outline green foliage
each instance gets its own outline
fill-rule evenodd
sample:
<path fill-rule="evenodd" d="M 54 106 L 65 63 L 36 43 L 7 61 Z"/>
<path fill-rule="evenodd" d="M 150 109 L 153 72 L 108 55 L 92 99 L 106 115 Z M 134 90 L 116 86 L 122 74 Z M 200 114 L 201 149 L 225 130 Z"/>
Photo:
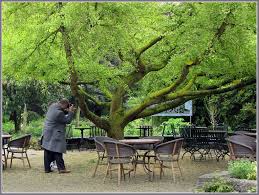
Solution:
<path fill-rule="evenodd" d="M 146 118 L 135 120 L 131 122 L 126 126 L 124 130 L 124 134 L 125 136 L 128 135 L 132 135 L 139 136 L 140 134 L 139 129 L 137 129 L 139 126 L 144 125 L 153 125 L 151 124 L 152 122 L 150 117 L 148 117 Z"/>
<path fill-rule="evenodd" d="M 2 126 L 3 131 L 7 133 L 12 134 L 14 131 L 14 126 L 13 122 L 9 121 L 3 121 Z"/>
<path fill-rule="evenodd" d="M 234 188 L 232 184 L 224 179 L 222 178 L 214 178 L 212 181 L 208 182 L 205 183 L 203 187 L 198 191 L 202 192 L 234 192 Z"/>
<path fill-rule="evenodd" d="M 32 111 L 28 111 L 28 122 L 29 122 L 40 119 L 42 117 L 36 112 Z"/>
<path fill-rule="evenodd" d="M 32 137 L 30 141 L 30 148 L 36 150 L 40 150 L 41 148 L 39 141 L 40 141 L 40 137 Z"/>
<path fill-rule="evenodd" d="M 252 162 L 248 160 L 237 160 L 229 162 L 228 169 L 229 173 L 234 177 L 236 178 L 243 179 L 256 180 L 257 168 L 256 161 L 254 162 Z"/>
<path fill-rule="evenodd" d="M 247 191 L 251 193 L 253 192 L 257 192 L 257 191 L 256 187 L 252 187 L 252 188 Z"/>
<path fill-rule="evenodd" d="M 41 119 L 31 121 L 23 131 L 28 134 L 30 134 L 34 137 L 39 138 L 42 134 L 43 129 L 44 125 L 44 118 L 39 118 Z"/>
<path fill-rule="evenodd" d="M 171 86 L 180 76 L 183 66 L 192 62 L 196 59 L 200 59 L 200 64 L 191 68 L 188 76 L 183 82 L 168 94 L 158 98 L 149 106 L 154 106 L 156 102 L 163 105 L 164 101 L 171 95 L 181 95 L 180 90 L 193 92 L 212 87 L 220 87 L 222 82 L 229 80 L 239 81 L 256 77 L 256 3 L 236 2 L 221 3 L 217 2 L 208 3 L 186 2 L 181 3 L 173 2 L 151 2 L 147 3 L 137 2 L 118 2 L 114 3 L 108 2 L 97 3 L 90 2 L 3 2 L 3 29 L 2 36 L 4 41 L 2 45 L 3 63 L 3 81 L 12 80 L 21 83 L 28 80 L 43 81 L 54 84 L 64 81 L 69 82 L 71 78 L 69 72 L 74 64 L 79 82 L 93 83 L 94 88 L 101 90 L 109 102 L 118 95 L 114 92 L 126 90 L 122 94 L 120 105 L 114 105 L 122 113 L 121 117 L 126 116 L 128 110 L 138 107 L 156 92 Z M 64 37 L 60 28 L 65 27 L 68 37 L 72 62 L 66 58 L 64 46 Z M 21 92 L 20 96 L 9 102 L 15 105 L 14 109 L 19 111 L 24 103 L 30 104 L 26 103 Z M 195 76 L 200 73 L 205 73 L 204 76 L 198 77 L 191 86 L 186 87 Z M 106 125 L 113 123 L 112 117 L 102 116 Z M 253 105 L 247 104 L 243 109 L 243 114 L 250 112 Z M 160 36 L 164 36 L 161 40 L 147 48 L 150 42 Z M 130 116 L 126 123 L 135 120 L 138 116 Z M 134 99 L 137 104 L 128 104 L 129 99 Z M 4 112 L 9 112 L 13 108 L 9 105 Z M 141 51 L 145 51 L 140 58 L 138 54 Z M 198 95 L 186 97 L 195 99 Z M 145 107 L 142 112 L 152 108 Z M 27 95 L 26 99 L 34 100 Z M 25 92 L 24 87 L 20 88 Z"/>
<path fill-rule="evenodd" d="M 162 123 L 161 126 L 165 127 L 165 129 L 164 134 L 166 135 L 170 135 L 175 133 L 175 134 L 179 135 L 180 133 L 180 129 L 184 127 L 189 126 L 190 124 L 189 122 L 185 122 L 183 118 L 170 118 L 170 119 Z"/>

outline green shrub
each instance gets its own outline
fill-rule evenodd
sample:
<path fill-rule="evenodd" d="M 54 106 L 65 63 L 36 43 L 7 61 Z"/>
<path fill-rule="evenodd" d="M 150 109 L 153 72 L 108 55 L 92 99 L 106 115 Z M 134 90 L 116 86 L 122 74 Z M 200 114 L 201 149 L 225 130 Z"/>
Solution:
<path fill-rule="evenodd" d="M 36 120 L 38 120 L 42 117 L 37 113 L 32 111 L 28 111 L 28 120 L 27 118 L 28 122 L 30 122 Z"/>
<path fill-rule="evenodd" d="M 14 133 L 14 127 L 15 129 L 13 121 L 6 121 L 5 123 L 4 121 L 2 128 L 5 133 L 10 133 L 11 135 L 13 131 Z"/>
<path fill-rule="evenodd" d="M 165 124 L 165 130 L 164 134 L 167 135 L 171 135 L 173 130 L 174 130 L 176 134 L 180 134 L 180 128 L 185 127 L 191 124 L 188 122 L 184 122 L 184 119 L 182 118 L 170 118 L 170 119 L 166 121 L 161 124 L 163 127 Z"/>
<path fill-rule="evenodd" d="M 26 127 L 23 131 L 28 134 L 30 134 L 35 137 L 38 137 L 38 139 L 41 135 L 43 130 L 44 124 L 44 120 L 43 118 L 39 118 L 41 119 L 31 121 Z"/>
<path fill-rule="evenodd" d="M 39 139 L 41 138 L 32 137 L 30 141 L 30 147 L 31 149 L 40 150 L 41 148 L 40 144 L 39 143 Z"/>
<path fill-rule="evenodd" d="M 248 160 L 237 160 L 229 162 L 228 166 L 228 170 L 231 175 L 232 176 L 236 178 L 243 179 L 256 180 L 256 175 L 257 169 L 256 162 L 252 162 Z"/>
<path fill-rule="evenodd" d="M 252 188 L 247 191 L 249 192 L 256 192 L 256 187 L 252 187 Z"/>
<path fill-rule="evenodd" d="M 207 181 L 199 191 L 202 192 L 234 192 L 234 188 L 232 184 L 229 182 L 222 178 L 214 178 L 212 181 L 208 182 Z"/>

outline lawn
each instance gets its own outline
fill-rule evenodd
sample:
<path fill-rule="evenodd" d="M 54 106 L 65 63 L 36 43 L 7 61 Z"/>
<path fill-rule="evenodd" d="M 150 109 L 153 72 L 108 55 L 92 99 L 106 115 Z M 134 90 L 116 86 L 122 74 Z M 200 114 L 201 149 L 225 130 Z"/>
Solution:
<path fill-rule="evenodd" d="M 126 182 L 122 181 L 121 185 L 117 187 L 117 178 L 115 172 L 112 179 L 107 178 L 106 182 L 103 184 L 103 179 L 105 170 L 105 166 L 100 166 L 97 172 L 96 177 L 92 178 L 91 176 L 93 172 L 97 156 L 96 151 L 69 151 L 64 156 L 66 167 L 71 170 L 71 174 L 60 174 L 56 171 L 48 174 L 44 173 L 43 164 L 43 151 L 29 150 L 28 153 L 32 168 L 30 169 L 27 167 L 24 168 L 21 161 L 16 158 L 13 162 L 13 167 L 3 171 L 3 192 L 193 192 L 197 180 L 200 175 L 216 171 L 226 170 L 227 164 L 227 160 L 221 160 L 218 162 L 214 159 L 201 160 L 192 161 L 187 154 L 184 158 L 180 160 L 180 165 L 183 171 L 183 180 L 178 179 L 175 183 L 172 181 L 171 172 L 169 169 L 165 171 L 165 174 L 160 181 L 158 174 L 158 169 L 156 173 L 156 177 L 153 182 L 148 181 L 148 178 L 143 169 L 142 165 L 138 165 L 137 169 L 136 178 L 131 177 L 130 181 L 126 176 Z"/>

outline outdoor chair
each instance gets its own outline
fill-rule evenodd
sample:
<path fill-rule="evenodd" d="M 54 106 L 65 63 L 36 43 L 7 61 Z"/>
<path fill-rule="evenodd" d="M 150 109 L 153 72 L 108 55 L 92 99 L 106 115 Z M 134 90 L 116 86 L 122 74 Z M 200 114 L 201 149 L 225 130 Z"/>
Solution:
<path fill-rule="evenodd" d="M 248 158 L 251 160 L 255 160 L 256 158 L 256 138 L 244 135 L 233 135 L 226 139 L 229 149 L 230 155 L 230 159 L 233 160 L 241 158 Z"/>
<path fill-rule="evenodd" d="M 160 141 L 160 142 L 153 145 L 153 146 L 149 144 L 143 145 L 139 145 L 137 148 L 137 149 L 149 151 L 148 152 L 147 156 L 146 154 L 145 157 L 147 157 L 148 161 L 148 166 L 150 163 L 150 158 L 154 158 L 156 156 L 153 154 L 151 154 L 152 150 L 156 147 L 155 146 L 163 142 L 164 141 L 164 137 L 162 136 L 146 136 L 148 137 L 143 137 L 143 139 L 159 139 Z M 143 154 L 138 153 L 138 157 L 143 157 Z"/>
<path fill-rule="evenodd" d="M 28 158 L 27 151 L 28 147 L 29 149 L 30 143 L 31 135 L 26 135 L 19 138 L 11 140 L 8 144 L 7 153 L 7 159 L 9 159 L 9 153 L 11 153 L 11 154 L 10 160 L 11 158 L 10 167 L 11 169 L 12 165 L 12 160 L 16 158 L 17 159 L 21 159 L 23 162 L 23 166 L 25 166 L 24 163 L 24 157 L 25 159 L 26 157 L 29 166 L 31 169 L 31 166 Z M 16 154 L 20 154 L 22 156 L 15 156 Z M 25 157 L 24 156 L 25 153 Z"/>
<path fill-rule="evenodd" d="M 125 181 L 125 175 L 128 174 L 130 178 L 130 174 L 133 170 L 134 174 L 134 178 L 135 176 L 135 172 L 136 154 L 136 150 L 131 146 L 127 144 L 121 143 L 117 141 L 104 141 L 105 148 L 107 153 L 107 161 L 108 163 L 105 176 L 104 179 L 104 183 L 108 173 L 111 177 L 112 176 L 111 171 L 118 171 L 118 184 L 119 186 L 121 181 L 121 177 L 122 175 Z M 117 165 L 118 169 L 112 169 L 112 165 Z M 128 168 L 124 168 L 126 167 L 122 166 L 129 163 L 130 167 Z M 128 170 L 127 174 L 124 170 Z"/>
<path fill-rule="evenodd" d="M 154 148 L 155 156 L 155 162 L 153 165 L 153 178 L 155 175 L 155 171 L 156 161 L 160 162 L 159 163 L 160 173 L 160 178 L 161 180 L 163 169 L 164 168 L 170 168 L 172 171 L 173 179 L 175 183 L 175 176 L 174 169 L 175 161 L 180 172 L 181 177 L 182 176 L 182 172 L 179 163 L 179 158 L 184 139 L 183 138 L 179 138 L 168 142 L 162 143 L 158 145 Z M 163 163 L 167 162 L 171 163 L 171 166 L 166 165 Z"/>
<path fill-rule="evenodd" d="M 96 149 L 96 150 L 98 157 L 96 165 L 92 177 L 95 177 L 96 172 L 99 165 L 107 165 L 107 163 L 104 163 L 103 160 L 107 158 L 107 156 L 105 150 L 104 141 L 116 141 L 118 140 L 109 137 L 103 136 L 97 136 L 94 138 Z"/>

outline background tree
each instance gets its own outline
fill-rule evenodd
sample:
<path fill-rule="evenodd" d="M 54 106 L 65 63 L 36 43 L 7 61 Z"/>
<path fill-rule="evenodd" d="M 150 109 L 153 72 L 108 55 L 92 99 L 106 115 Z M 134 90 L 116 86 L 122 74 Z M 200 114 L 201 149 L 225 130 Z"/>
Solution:
<path fill-rule="evenodd" d="M 25 123 L 26 123 L 45 115 L 45 113 L 50 102 L 54 102 L 63 97 L 70 95 L 69 91 L 69 87 L 65 86 L 55 85 L 37 81 L 36 80 L 16 81 L 9 78 L 4 80 L 2 84 L 3 86 L 3 112 L 4 118 L 13 121 L 15 125 L 14 130 L 16 133 L 20 131 L 21 127 L 22 119 L 26 120 Z M 24 110 L 25 104 L 27 112 Z M 25 112 L 24 119 L 22 116 Z"/>
<path fill-rule="evenodd" d="M 136 119 L 149 116 L 178 106 L 189 100 L 208 95 L 224 93 L 236 89 L 240 89 L 256 82 L 255 70 L 256 66 L 256 3 L 128 3 L 64 3 L 60 2 L 54 3 L 47 2 L 41 3 L 15 3 L 5 2 L 3 6 L 3 74 L 17 80 L 21 80 L 28 77 L 48 81 L 69 83 L 73 95 L 76 99 L 84 116 L 98 126 L 106 130 L 111 137 L 122 138 L 124 126 Z M 101 101 L 84 89 L 80 84 L 89 84 L 101 91 L 105 96 L 105 101 Z M 97 107 L 106 107 L 109 111 L 108 115 L 98 116 L 88 108 L 89 101 Z"/>

